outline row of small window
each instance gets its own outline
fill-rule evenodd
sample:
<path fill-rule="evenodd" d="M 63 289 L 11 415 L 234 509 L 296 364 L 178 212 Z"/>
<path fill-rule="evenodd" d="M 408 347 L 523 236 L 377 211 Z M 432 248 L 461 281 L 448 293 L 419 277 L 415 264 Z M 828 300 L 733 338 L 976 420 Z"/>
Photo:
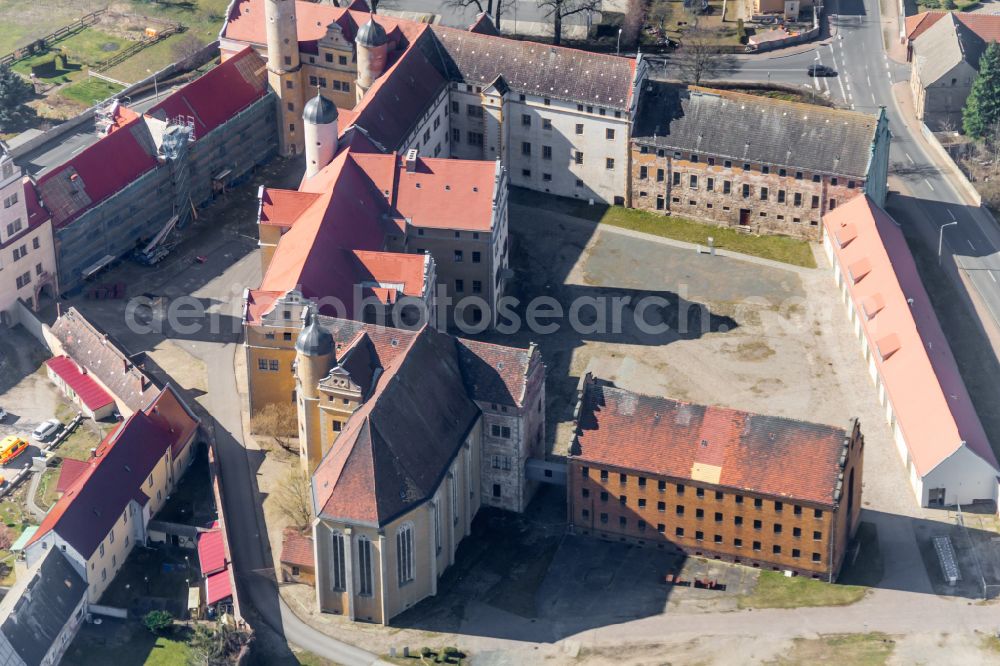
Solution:
<path fill-rule="evenodd" d="M 586 113 L 594 113 L 595 106 L 589 105 L 585 106 L 582 104 L 577 104 L 577 112 L 583 112 L 586 107 Z M 466 84 L 465 88 L 467 93 L 482 93 L 482 87 Z M 596 107 L 600 116 L 606 116 L 606 109 L 601 107 Z M 551 106 L 551 98 L 544 97 L 542 103 L 546 106 Z M 522 103 L 526 102 L 526 94 L 519 94 L 519 101 Z M 619 110 L 615 110 L 613 115 L 617 118 L 621 118 L 623 113 Z M 452 88 L 457 89 L 459 84 L 455 83 Z"/>
<path fill-rule="evenodd" d="M 699 188 L 699 175 L 689 174 L 688 181 L 688 188 L 696 190 Z M 761 201 L 768 201 L 770 197 L 770 191 L 768 187 L 760 186 L 758 192 L 758 196 Z M 750 198 L 753 193 L 751 184 L 742 184 L 741 194 L 743 198 Z M 777 192 L 776 202 L 780 204 L 786 203 L 787 199 L 786 191 L 780 188 Z M 715 192 L 715 178 L 706 176 L 706 191 Z M 672 185 L 676 187 L 681 186 L 683 174 L 674 171 Z M 724 180 L 722 184 L 722 194 L 730 194 L 732 190 L 732 181 Z M 802 205 L 802 193 L 796 191 L 793 195 L 793 205 L 797 207 Z M 819 208 L 820 200 L 819 195 L 812 195 L 810 208 L 815 209 Z M 640 167 L 640 180 L 647 178 L 646 167 Z M 831 198 L 829 207 L 832 211 L 836 206 L 836 200 Z M 661 182 L 662 168 L 658 172 L 658 182 Z"/>
<path fill-rule="evenodd" d="M 463 279 L 455 279 L 455 289 L 456 293 L 464 293 L 465 289 L 465 284 Z M 482 282 L 479 280 L 472 280 L 472 293 L 482 293 Z"/>
<path fill-rule="evenodd" d="M 464 260 L 464 251 L 460 250 L 454 250 L 453 255 L 453 261 L 456 263 L 462 263 Z M 482 256 L 480 251 L 473 251 L 471 254 L 471 259 L 472 263 L 481 263 Z M 473 238 L 478 240 L 478 233 L 476 233 Z M 458 238 L 460 232 L 456 232 L 456 238 Z M 420 229 L 417 235 L 423 235 L 419 233 Z M 419 249 L 417 253 L 421 253 Z"/>
<path fill-rule="evenodd" d="M 28 252 L 27 244 L 23 244 L 13 249 L 13 259 L 15 262 L 26 256 Z M 32 249 L 40 249 L 40 241 L 37 237 L 32 240 Z M 20 225 L 18 223 L 17 230 L 20 230 Z"/>
<path fill-rule="evenodd" d="M 476 147 L 482 147 L 484 144 L 484 135 L 479 132 L 467 131 L 467 141 L 468 145 Z M 452 142 L 456 144 L 461 144 L 461 131 L 454 127 L 451 131 Z"/>
<path fill-rule="evenodd" d="M 681 496 L 685 495 L 686 489 L 685 484 L 673 484 L 677 495 Z M 701 487 L 694 487 L 696 498 L 706 498 L 706 489 Z M 648 478 L 641 476 L 636 477 L 638 487 L 643 488 L 647 487 Z M 663 480 L 657 480 L 657 490 L 664 493 L 667 489 L 668 483 Z M 619 473 L 618 477 L 620 485 L 627 485 L 629 478 L 627 473 Z M 609 471 L 601 469 L 598 474 L 601 481 L 608 481 L 610 477 Z M 784 503 L 780 501 L 773 501 L 774 512 L 782 512 L 784 508 Z M 581 477 L 590 479 L 590 468 L 586 466 L 581 466 Z M 755 508 L 763 508 L 763 498 L 754 498 L 753 504 Z M 725 496 L 723 492 L 718 490 L 713 493 L 716 501 L 722 501 Z M 745 496 L 737 494 L 733 496 L 736 504 L 743 504 Z M 801 515 L 802 507 L 798 505 L 792 505 L 794 514 Z M 814 509 L 814 518 L 822 518 L 824 512 L 819 509 Z M 589 489 L 582 489 L 583 497 L 589 497 Z M 607 493 L 602 492 L 602 499 L 606 499 Z M 620 496 L 625 500 L 625 496 Z"/>
<path fill-rule="evenodd" d="M 521 147 L 521 154 L 524 156 L 531 156 L 532 152 L 532 144 L 529 142 L 522 142 Z M 584 153 L 581 151 L 574 151 L 573 158 L 576 165 L 584 165 Z M 547 160 L 552 160 L 552 147 L 543 145 L 542 159 Z M 612 171 L 615 167 L 615 158 L 606 158 L 605 163 L 605 168 Z"/>
<path fill-rule="evenodd" d="M 674 537 L 685 538 L 685 529 L 679 526 L 674 528 Z M 752 550 L 757 552 L 762 551 L 762 543 L 758 541 L 752 541 Z M 619 526 L 622 530 L 628 527 L 628 519 L 624 517 L 619 517 Z M 724 544 L 723 535 L 715 534 L 712 539 L 714 544 Z M 694 535 L 695 541 L 704 541 L 704 531 L 695 531 Z M 637 521 L 637 527 L 640 532 L 645 532 L 647 525 L 644 520 Z M 812 562 L 821 562 L 823 556 L 818 552 L 812 552 Z M 782 546 L 775 543 L 772 547 L 772 554 L 782 554 Z M 734 538 L 732 545 L 737 548 L 743 547 L 743 538 Z M 790 555 L 794 558 L 801 558 L 801 551 L 797 548 L 793 548 Z M 608 514 L 600 513 L 600 523 L 605 524 L 609 523 Z M 662 534 L 666 534 L 666 526 L 662 524 L 657 524 L 657 531 Z M 581 514 L 583 518 L 589 519 L 589 511 L 585 508 Z"/>
<path fill-rule="evenodd" d="M 685 516 L 685 505 L 675 505 L 675 515 Z M 644 498 L 638 498 L 637 505 L 640 510 L 646 508 L 648 501 Z M 703 508 L 695 508 L 695 515 L 696 519 L 703 519 L 705 514 Z M 666 512 L 666 503 L 658 500 L 656 509 L 660 512 Z M 783 512 L 783 502 L 774 502 L 776 514 Z M 619 498 L 619 505 L 628 506 L 628 497 L 622 494 Z M 802 507 L 798 505 L 793 505 L 793 514 L 797 516 L 802 515 Z M 759 498 L 754 498 L 754 507 L 759 509 L 763 508 L 763 500 Z M 599 499 L 603 502 L 609 501 L 609 492 L 602 491 Z M 717 523 L 723 522 L 724 514 L 720 512 L 715 512 L 714 516 Z M 743 516 L 734 516 L 734 524 L 740 527 L 743 523 Z M 590 498 L 590 490 L 585 487 L 582 491 L 582 498 Z M 814 518 L 822 518 L 823 512 L 819 509 L 814 509 Z M 763 523 L 759 520 L 754 520 L 754 529 L 761 529 Z M 779 533 L 783 530 L 781 524 L 775 523 L 774 528 L 775 533 Z M 737 504 L 743 504 L 743 497 L 739 495 L 734 495 Z M 720 501 L 723 497 L 723 493 L 716 491 L 716 499 Z M 820 532 L 814 532 L 814 538 L 820 538 Z M 702 492 L 698 497 L 705 497 Z M 797 532 L 794 536 L 801 536 Z M 800 531 L 795 527 L 796 532 Z"/>
<path fill-rule="evenodd" d="M 509 472 L 512 468 L 511 457 L 502 455 L 492 455 L 492 468 Z"/>
<path fill-rule="evenodd" d="M 31 271 L 27 271 L 16 278 L 16 286 L 18 290 L 30 284 L 32 280 Z M 37 263 L 35 269 L 36 275 L 41 276 L 44 271 L 41 263 Z"/>
<path fill-rule="evenodd" d="M 258 358 L 258 370 L 261 371 L 278 372 L 280 368 L 280 364 L 279 360 L 275 359 Z"/>
<path fill-rule="evenodd" d="M 336 80 L 331 81 L 333 91 L 339 91 L 347 93 L 351 92 L 351 82 Z M 309 76 L 309 82 L 312 87 L 327 88 L 327 80 L 325 77 Z"/>
<path fill-rule="evenodd" d="M 665 196 L 658 195 L 656 201 L 656 210 L 665 210 Z M 671 197 L 672 204 L 682 204 L 680 197 Z M 695 200 L 688 200 L 687 205 L 694 207 L 698 206 L 699 202 Z M 644 198 L 648 196 L 648 192 L 643 191 L 638 192 L 640 198 Z M 767 211 L 760 211 L 759 216 L 763 218 L 769 217 Z M 793 223 L 798 224 L 802 221 L 800 217 L 792 217 Z M 775 219 L 782 221 L 786 218 L 783 214 L 777 214 Z M 704 204 L 707 209 L 713 209 L 714 203 L 708 202 Z M 731 211 L 730 206 L 723 205 L 722 209 L 725 213 Z M 810 226 L 818 226 L 818 220 L 809 220 Z M 835 207 L 836 201 L 831 198 L 831 209 Z"/>
<path fill-rule="evenodd" d="M 771 173 L 771 169 L 769 165 L 763 164 L 758 165 L 760 173 L 765 174 Z M 788 177 L 788 171 L 784 168 L 780 168 L 776 171 L 779 177 Z M 752 171 L 754 163 L 743 163 L 741 168 L 745 171 Z M 803 180 L 805 175 L 803 171 L 795 171 L 794 178 L 798 180 Z M 813 174 L 811 177 L 812 182 L 820 183 L 822 178 L 821 174 Z M 713 157 L 707 157 L 706 162 L 710 167 L 716 165 L 716 159 Z M 690 154 L 690 162 L 695 163 L 699 163 L 699 155 L 695 154 Z M 724 159 L 723 164 L 724 168 L 733 168 L 733 161 Z M 838 177 L 831 177 L 830 182 L 830 186 L 836 186 L 840 183 Z M 857 182 L 853 180 L 849 180 L 846 186 L 850 189 L 857 187 Z M 640 153 L 645 154 L 649 153 L 649 148 L 645 146 L 640 146 Z M 657 156 L 664 158 L 666 151 L 660 148 L 657 152 Z M 682 153 L 678 152 L 673 152 L 674 159 L 682 159 Z"/>

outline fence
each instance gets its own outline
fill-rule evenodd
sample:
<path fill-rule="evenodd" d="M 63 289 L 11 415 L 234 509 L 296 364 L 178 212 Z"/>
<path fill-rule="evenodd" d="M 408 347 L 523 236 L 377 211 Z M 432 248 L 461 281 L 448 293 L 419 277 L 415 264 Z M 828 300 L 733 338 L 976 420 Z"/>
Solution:
<path fill-rule="evenodd" d="M 98 72 L 103 72 L 117 65 L 143 50 L 171 36 L 185 31 L 186 29 L 182 24 L 173 24 L 162 30 L 158 31 L 154 37 L 146 37 L 115 54 L 106 60 L 99 62 L 92 70 Z"/>
<path fill-rule="evenodd" d="M 96 23 L 100 16 L 107 12 L 107 7 L 87 14 L 71 23 L 58 29 L 54 32 L 32 42 L 26 46 L 0 57 L 0 65 L 10 65 L 44 50 L 48 45 L 62 40 L 81 31 L 85 28 Z"/>

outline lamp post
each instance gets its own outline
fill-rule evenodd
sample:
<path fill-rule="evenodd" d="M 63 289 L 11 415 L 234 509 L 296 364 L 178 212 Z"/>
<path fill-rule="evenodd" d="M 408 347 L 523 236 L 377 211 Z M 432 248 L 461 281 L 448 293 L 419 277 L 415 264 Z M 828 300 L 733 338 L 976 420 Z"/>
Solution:
<path fill-rule="evenodd" d="M 938 260 L 939 266 L 941 263 L 941 259 L 943 244 L 943 232 L 944 228 L 959 224 L 957 220 L 950 222 L 943 225 L 939 228 L 939 237 L 938 256 Z"/>
<path fill-rule="evenodd" d="M 157 73 L 151 71 L 153 70 L 147 68 L 147 73 L 153 73 L 154 93 L 154 103 L 158 102 L 158 90 Z"/>
<path fill-rule="evenodd" d="M 616 54 L 620 56 L 620 42 L 623 29 L 619 27 L 617 38 Z"/>

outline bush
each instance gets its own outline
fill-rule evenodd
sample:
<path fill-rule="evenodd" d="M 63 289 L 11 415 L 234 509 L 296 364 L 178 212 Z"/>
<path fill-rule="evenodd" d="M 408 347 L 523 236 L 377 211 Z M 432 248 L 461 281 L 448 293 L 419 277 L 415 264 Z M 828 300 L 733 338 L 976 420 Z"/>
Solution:
<path fill-rule="evenodd" d="M 148 612 L 144 618 L 144 624 L 149 631 L 159 635 L 164 633 L 172 627 L 174 619 L 171 613 L 167 611 L 157 610 Z"/>
<path fill-rule="evenodd" d="M 428 647 L 422 647 L 420 651 L 421 656 L 427 658 L 425 657 L 430 657 L 432 654 L 432 650 Z"/>
<path fill-rule="evenodd" d="M 442 651 L 445 656 L 450 657 L 455 657 L 459 655 L 459 650 L 455 647 L 449 646 L 445 646 Z"/>

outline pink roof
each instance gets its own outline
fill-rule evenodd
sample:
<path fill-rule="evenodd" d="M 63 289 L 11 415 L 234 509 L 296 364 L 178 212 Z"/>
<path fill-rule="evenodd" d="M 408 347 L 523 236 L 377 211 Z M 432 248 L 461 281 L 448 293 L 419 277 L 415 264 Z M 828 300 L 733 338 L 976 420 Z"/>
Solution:
<path fill-rule="evenodd" d="M 106 391 L 92 378 L 79 367 L 73 360 L 66 356 L 58 356 L 46 361 L 46 365 L 72 389 L 88 409 L 92 411 L 100 409 L 114 402 L 112 396 Z"/>
<path fill-rule="evenodd" d="M 199 534 L 197 549 L 202 575 L 206 576 L 224 570 L 226 566 L 226 561 L 224 539 L 221 529 L 215 529 L 210 531 Z"/>
<path fill-rule="evenodd" d="M 229 570 L 228 568 L 211 575 L 206 580 L 206 603 L 210 605 L 232 596 L 232 589 Z"/>
<path fill-rule="evenodd" d="M 191 117 L 194 122 L 196 140 L 229 120 L 242 110 L 266 94 L 266 62 L 251 47 L 247 47 L 205 74 L 167 97 L 148 111 L 147 115 L 166 120 L 178 117 Z"/>
<path fill-rule="evenodd" d="M 925 476 L 964 444 L 996 469 L 997 461 L 960 374 L 955 360 L 920 278 L 902 232 L 889 215 L 879 208 L 866 196 L 858 196 L 823 217 L 824 226 L 853 301 L 897 420 L 918 473 Z M 858 234 L 851 240 L 840 231 L 852 224 Z M 845 267 L 868 269 L 851 277 Z"/>

